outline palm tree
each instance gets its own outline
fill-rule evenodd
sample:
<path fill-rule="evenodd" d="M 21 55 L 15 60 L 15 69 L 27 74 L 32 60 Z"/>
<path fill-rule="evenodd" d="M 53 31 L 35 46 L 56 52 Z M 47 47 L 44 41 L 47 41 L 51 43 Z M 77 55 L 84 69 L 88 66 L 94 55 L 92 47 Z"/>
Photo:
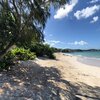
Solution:
<path fill-rule="evenodd" d="M 30 43 L 31 43 L 32 40 L 40 42 L 43 42 L 44 38 L 43 33 L 43 31 L 45 27 L 47 20 L 50 16 L 50 8 L 52 4 L 54 7 L 55 8 L 59 7 L 65 4 L 66 2 L 66 0 L 0 0 L 0 25 L 0 30 L 3 30 L 1 31 L 0 32 L 0 49 L 2 46 L 2 49 L 0 53 L 0 58 L 2 58 L 6 53 L 9 49 L 10 48 L 15 44 L 16 45 L 26 45 Z M 3 43 L 4 39 L 6 41 Z M 6 26 L 3 26 L 4 25 Z"/>

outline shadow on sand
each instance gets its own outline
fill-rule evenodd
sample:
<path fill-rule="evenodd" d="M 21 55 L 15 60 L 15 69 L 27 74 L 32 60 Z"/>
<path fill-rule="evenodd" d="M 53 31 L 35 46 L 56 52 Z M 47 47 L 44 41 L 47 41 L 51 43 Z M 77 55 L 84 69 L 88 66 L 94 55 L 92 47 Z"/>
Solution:
<path fill-rule="evenodd" d="M 25 62 L 21 62 L 21 64 L 14 66 L 11 71 L 7 72 L 1 72 L 0 75 L 0 100 L 81 100 L 81 97 L 84 97 L 88 99 L 95 100 L 100 100 L 100 87 L 92 87 L 87 85 L 83 83 L 76 84 L 72 84 L 72 83 L 62 79 L 61 76 L 60 71 L 52 66 L 50 67 L 46 67 L 48 66 L 43 67 L 39 65 L 32 61 L 29 61 Z"/>

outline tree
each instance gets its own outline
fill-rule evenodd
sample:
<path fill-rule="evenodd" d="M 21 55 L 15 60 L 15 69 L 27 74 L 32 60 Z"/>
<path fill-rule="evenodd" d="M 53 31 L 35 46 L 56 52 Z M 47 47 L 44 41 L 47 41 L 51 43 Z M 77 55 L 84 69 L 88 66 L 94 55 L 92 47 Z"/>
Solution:
<path fill-rule="evenodd" d="M 2 58 L 10 48 L 14 45 L 28 45 L 32 40 L 40 42 L 43 42 L 44 39 L 43 32 L 44 29 L 48 18 L 50 17 L 50 8 L 52 4 L 54 7 L 55 8 L 60 7 L 60 6 L 65 4 L 66 2 L 66 0 L 0 0 L 0 33 L 0 47 L 1 51 L 0 54 L 0 58 Z"/>

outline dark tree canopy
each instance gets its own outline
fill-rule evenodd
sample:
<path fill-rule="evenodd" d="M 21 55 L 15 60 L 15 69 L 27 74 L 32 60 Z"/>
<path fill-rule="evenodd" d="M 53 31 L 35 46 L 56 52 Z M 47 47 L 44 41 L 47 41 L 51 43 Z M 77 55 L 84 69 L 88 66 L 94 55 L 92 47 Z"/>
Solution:
<path fill-rule="evenodd" d="M 11 46 L 16 45 L 22 46 L 23 45 L 27 45 L 31 43 L 32 41 L 39 42 L 43 42 L 44 40 L 43 31 L 45 27 L 47 20 L 50 16 L 50 8 L 52 4 L 55 7 L 53 8 L 57 8 L 65 4 L 66 2 L 66 0 L 0 0 L 0 56 L 1 56 L 8 51 Z"/>

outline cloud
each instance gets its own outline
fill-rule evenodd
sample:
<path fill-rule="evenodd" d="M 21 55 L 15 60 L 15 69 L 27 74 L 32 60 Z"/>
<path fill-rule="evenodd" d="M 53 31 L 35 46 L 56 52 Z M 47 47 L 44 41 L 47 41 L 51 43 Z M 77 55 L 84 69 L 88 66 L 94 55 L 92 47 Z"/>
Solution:
<path fill-rule="evenodd" d="M 83 18 L 87 18 L 91 16 L 96 13 L 96 12 L 100 10 L 100 5 L 95 5 L 93 6 L 84 8 L 86 9 L 79 10 L 75 13 L 74 14 L 74 15 L 78 20 Z"/>
<path fill-rule="evenodd" d="M 88 43 L 82 40 L 80 41 L 76 41 L 72 43 L 68 43 L 68 44 L 73 45 L 79 45 L 84 46 L 82 45 L 87 45 Z"/>
<path fill-rule="evenodd" d="M 92 21 L 89 23 L 94 23 L 98 21 L 99 19 L 98 15 L 97 17 L 96 15 L 95 17 L 93 17 Z"/>
<path fill-rule="evenodd" d="M 64 42 L 55 40 L 46 40 L 46 38 L 44 44 L 49 44 L 51 46 L 56 46 L 56 44 L 63 44 L 61 45 L 66 44 Z"/>
<path fill-rule="evenodd" d="M 99 0 L 92 0 L 88 3 L 95 3 L 99 2 Z"/>
<path fill-rule="evenodd" d="M 67 16 L 68 16 L 68 14 L 72 11 L 74 7 L 78 2 L 78 0 L 71 0 L 70 4 L 66 4 L 65 6 L 60 8 L 60 10 L 59 8 L 54 16 L 54 19 L 61 19 Z"/>
<path fill-rule="evenodd" d="M 53 46 L 59 43 L 62 43 L 60 41 L 52 40 L 49 41 L 45 40 L 46 42 L 43 44 L 50 44 L 50 46 Z"/>

